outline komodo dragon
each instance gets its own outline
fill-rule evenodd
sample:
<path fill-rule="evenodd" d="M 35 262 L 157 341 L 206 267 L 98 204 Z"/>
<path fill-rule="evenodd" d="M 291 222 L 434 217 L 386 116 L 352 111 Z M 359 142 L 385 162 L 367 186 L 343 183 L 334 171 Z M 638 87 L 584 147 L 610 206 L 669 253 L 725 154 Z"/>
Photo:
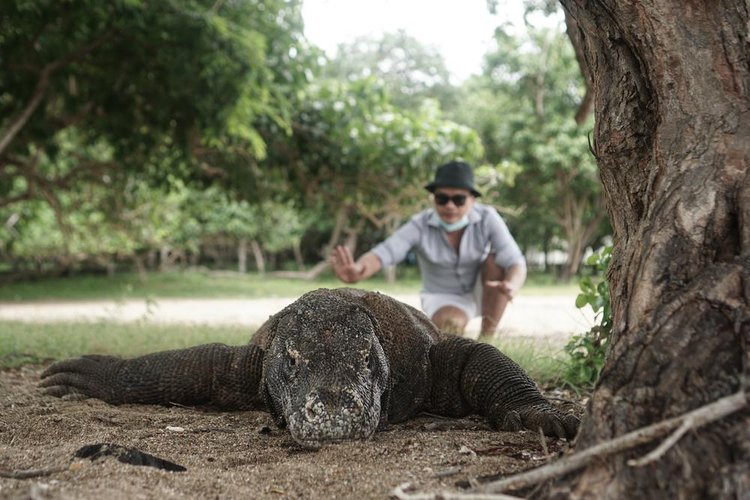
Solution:
<path fill-rule="evenodd" d="M 213 344 L 156 353 L 130 359 L 95 354 L 53 363 L 42 375 L 41 386 L 46 394 L 60 397 L 70 394 L 81 394 L 115 404 L 131 403 L 199 405 L 228 410 L 267 409 L 279 427 L 287 426 L 296 442 L 314 449 L 328 442 L 370 438 L 378 427 L 412 418 L 421 411 L 454 417 L 475 413 L 483 415 L 499 430 L 542 429 L 547 435 L 571 439 L 578 429 L 578 419 L 551 406 L 519 366 L 491 345 L 441 333 L 422 312 L 384 295 L 350 288 L 313 290 L 268 319 L 245 347 Z"/>

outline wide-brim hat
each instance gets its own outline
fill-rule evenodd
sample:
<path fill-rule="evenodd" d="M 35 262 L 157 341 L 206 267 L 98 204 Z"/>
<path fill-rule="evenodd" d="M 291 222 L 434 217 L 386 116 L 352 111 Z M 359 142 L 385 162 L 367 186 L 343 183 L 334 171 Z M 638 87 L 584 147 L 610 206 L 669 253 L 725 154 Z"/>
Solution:
<path fill-rule="evenodd" d="M 436 172 L 434 180 L 425 186 L 428 191 L 433 192 L 439 187 L 446 187 L 466 189 L 475 197 L 480 197 L 481 193 L 474 187 L 474 177 L 472 167 L 465 162 L 457 161 L 453 161 L 439 167 Z"/>

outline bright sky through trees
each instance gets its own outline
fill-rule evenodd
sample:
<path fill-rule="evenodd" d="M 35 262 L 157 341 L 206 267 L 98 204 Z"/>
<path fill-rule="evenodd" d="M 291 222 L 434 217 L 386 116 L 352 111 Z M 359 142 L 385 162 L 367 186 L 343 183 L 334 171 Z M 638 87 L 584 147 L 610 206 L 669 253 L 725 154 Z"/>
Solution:
<path fill-rule="evenodd" d="M 488 10 L 486 0 L 304 0 L 303 9 L 306 36 L 314 44 L 322 48 L 331 56 L 335 55 L 337 44 L 350 41 L 359 36 L 378 36 L 385 32 L 394 32 L 401 29 L 425 44 L 434 46 L 443 54 L 447 66 L 457 83 L 481 70 L 482 58 L 489 48 L 495 27 L 507 21 L 519 26 L 523 24 L 523 2 L 519 0 L 499 1 L 498 16 L 493 16 Z"/>

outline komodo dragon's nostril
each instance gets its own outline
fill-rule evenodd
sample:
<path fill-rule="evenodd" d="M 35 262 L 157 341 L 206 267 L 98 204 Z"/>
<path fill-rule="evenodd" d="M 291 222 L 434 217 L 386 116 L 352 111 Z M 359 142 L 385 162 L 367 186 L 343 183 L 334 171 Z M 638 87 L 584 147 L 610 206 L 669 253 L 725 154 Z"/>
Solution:
<path fill-rule="evenodd" d="M 308 395 L 305 405 L 305 417 L 308 421 L 312 421 L 318 419 L 323 415 L 324 411 L 324 406 L 317 395 Z"/>

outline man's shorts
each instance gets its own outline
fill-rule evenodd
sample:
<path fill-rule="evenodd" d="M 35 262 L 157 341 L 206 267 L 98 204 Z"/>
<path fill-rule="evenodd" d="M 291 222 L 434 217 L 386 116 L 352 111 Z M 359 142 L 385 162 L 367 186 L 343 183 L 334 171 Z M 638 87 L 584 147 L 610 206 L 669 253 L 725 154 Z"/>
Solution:
<path fill-rule="evenodd" d="M 462 294 L 440 293 L 421 292 L 420 295 L 422 311 L 430 318 L 441 308 L 445 306 L 452 306 L 457 307 L 463 311 L 467 316 L 469 320 L 480 315 L 479 304 L 481 304 L 482 288 L 481 281 L 479 278 L 473 292 Z"/>

